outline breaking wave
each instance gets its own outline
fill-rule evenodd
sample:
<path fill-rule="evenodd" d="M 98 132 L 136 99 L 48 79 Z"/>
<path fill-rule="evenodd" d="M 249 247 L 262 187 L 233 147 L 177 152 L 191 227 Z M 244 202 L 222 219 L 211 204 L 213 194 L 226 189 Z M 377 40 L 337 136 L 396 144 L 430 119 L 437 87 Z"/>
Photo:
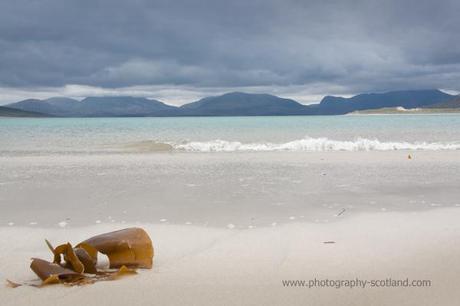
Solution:
<path fill-rule="evenodd" d="M 337 151 L 382 151 L 405 150 L 428 150 L 432 151 L 441 150 L 460 150 L 460 142 L 416 142 L 412 143 L 408 142 L 383 142 L 376 139 L 372 139 L 358 138 L 352 141 L 342 141 L 325 138 L 316 138 L 306 137 L 306 138 L 283 143 L 243 143 L 236 141 L 217 140 L 202 142 L 189 142 L 181 144 L 172 144 L 174 150 L 189 152 L 268 152 L 273 151 L 314 152 Z"/>

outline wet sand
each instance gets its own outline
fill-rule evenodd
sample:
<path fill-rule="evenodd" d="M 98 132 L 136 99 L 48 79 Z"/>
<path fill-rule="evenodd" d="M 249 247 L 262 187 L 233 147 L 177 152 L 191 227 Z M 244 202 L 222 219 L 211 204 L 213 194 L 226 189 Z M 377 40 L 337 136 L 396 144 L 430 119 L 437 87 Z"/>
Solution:
<path fill-rule="evenodd" d="M 176 224 L 192 223 L 196 225 L 223 227 L 233 223 L 237 228 L 270 226 L 274 222 L 281 224 L 295 220 L 320 223 L 332 222 L 336 219 L 335 215 L 345 209 L 344 218 L 364 212 L 416 211 L 444 207 L 455 207 L 460 205 L 458 186 L 460 186 L 460 154 L 456 151 L 428 151 L 412 152 L 396 151 L 392 152 L 343 152 L 309 153 L 280 152 L 274 153 L 174 153 L 99 155 L 57 155 L 10 157 L 0 157 L 0 206 L 2 210 L 0 225 L 7 225 L 12 222 L 17 226 L 29 226 L 32 222 L 35 226 L 56 227 L 59 222 L 65 221 L 71 226 L 84 226 L 102 222 L 141 222 L 156 223 L 161 221 Z"/>

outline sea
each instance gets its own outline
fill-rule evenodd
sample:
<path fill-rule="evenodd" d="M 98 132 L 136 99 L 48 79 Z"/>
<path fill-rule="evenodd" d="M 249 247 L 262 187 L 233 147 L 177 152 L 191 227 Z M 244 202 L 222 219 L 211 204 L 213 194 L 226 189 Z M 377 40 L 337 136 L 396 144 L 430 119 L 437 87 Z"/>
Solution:
<path fill-rule="evenodd" d="M 168 151 L 177 152 L 257 152 L 280 151 L 291 152 L 357 151 L 422 150 L 460 150 L 460 114 L 447 114 L 419 115 L 392 115 L 301 116 L 233 117 L 191 117 L 145 118 L 14 118 L 0 119 L 0 155 L 86 154 L 125 153 L 141 152 L 152 153 Z"/>

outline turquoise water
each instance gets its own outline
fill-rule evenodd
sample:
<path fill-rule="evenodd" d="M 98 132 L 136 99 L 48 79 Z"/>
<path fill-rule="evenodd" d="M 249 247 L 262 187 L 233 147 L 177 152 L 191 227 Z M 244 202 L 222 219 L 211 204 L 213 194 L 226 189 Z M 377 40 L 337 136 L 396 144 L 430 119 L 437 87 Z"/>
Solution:
<path fill-rule="evenodd" d="M 173 149 L 188 151 L 246 151 L 295 150 L 310 151 L 333 150 L 433 149 L 460 149 L 460 114 L 438 114 L 434 115 L 370 115 L 348 116 L 294 116 L 272 117 L 209 117 L 145 118 L 74 118 L 0 119 L 0 154 L 20 153 L 99 152 L 126 150 L 126 146 L 133 150 L 136 144 L 152 144 L 151 149 L 155 151 L 157 147 L 153 144 L 162 143 L 171 145 Z"/>

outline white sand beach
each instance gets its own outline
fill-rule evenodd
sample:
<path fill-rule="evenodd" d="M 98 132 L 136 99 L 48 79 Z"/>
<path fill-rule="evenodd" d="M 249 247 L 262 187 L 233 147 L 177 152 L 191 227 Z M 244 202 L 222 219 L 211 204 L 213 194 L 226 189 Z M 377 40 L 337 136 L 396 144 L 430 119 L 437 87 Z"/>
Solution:
<path fill-rule="evenodd" d="M 53 305 L 91 303 L 101 305 L 191 305 L 332 305 L 456 305 L 460 295 L 456 288 L 460 267 L 460 203 L 458 199 L 460 156 L 456 151 L 389 152 L 259 153 L 181 153 L 31 156 L 2 156 L 0 179 L 1 226 L 0 231 L 0 278 L 20 282 L 38 279 L 29 268 L 30 257 L 52 258 L 44 242 L 45 237 L 55 244 L 68 241 L 75 243 L 100 233 L 132 226 L 144 227 L 151 236 L 155 249 L 154 268 L 120 280 L 79 287 L 51 286 L 45 288 L 21 287 L 14 289 L 2 286 L 0 290 L 2 305 Z M 421 287 L 312 288 L 283 286 L 282 280 L 390 280 L 428 280 L 432 285 Z"/>
<path fill-rule="evenodd" d="M 253 229 L 218 229 L 190 225 L 134 224 L 146 228 L 155 243 L 154 269 L 141 271 L 139 275 L 127 277 L 118 281 L 105 282 L 79 287 L 50 286 L 45 288 L 21 287 L 13 289 L 2 286 L 0 290 L 2 305 L 75 305 L 79 304 L 122 305 L 306 305 L 457 305 L 460 295 L 457 289 L 457 279 L 460 272 L 458 261 L 460 254 L 460 209 L 438 209 L 424 212 L 368 214 L 352 217 L 330 224 L 310 224 L 296 223 L 278 226 Z M 98 233 L 121 228 L 128 225 L 99 224 L 95 226 L 58 229 L 5 228 L 1 228 L 1 277 L 18 281 L 36 279 L 28 267 L 30 256 L 37 256 L 48 259 L 52 258 L 43 240 L 44 236 L 54 242 L 78 241 Z M 315 279 L 339 280 L 379 280 L 390 279 L 430 280 L 431 287 L 327 288 L 284 287 L 281 280 L 310 280 Z M 335 244 L 324 244 L 332 240 Z"/>

